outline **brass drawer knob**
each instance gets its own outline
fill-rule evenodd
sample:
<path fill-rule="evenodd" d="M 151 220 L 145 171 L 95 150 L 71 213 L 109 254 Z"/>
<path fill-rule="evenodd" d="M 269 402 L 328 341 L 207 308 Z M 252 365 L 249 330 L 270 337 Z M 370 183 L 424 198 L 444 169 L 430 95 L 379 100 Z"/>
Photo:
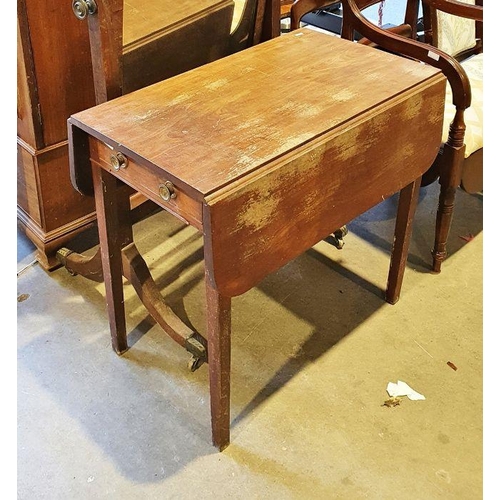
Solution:
<path fill-rule="evenodd" d="M 122 153 L 118 152 L 118 153 L 111 155 L 110 160 L 112 168 L 116 171 L 123 169 L 127 167 L 128 161 L 127 159 Z"/>
<path fill-rule="evenodd" d="M 72 4 L 72 8 L 73 12 L 77 18 L 81 20 L 85 19 L 89 15 L 93 15 L 97 10 L 97 5 L 95 0 L 73 0 Z"/>
<path fill-rule="evenodd" d="M 167 202 L 171 200 L 171 199 L 175 199 L 177 195 L 175 191 L 174 186 L 170 181 L 166 181 L 166 182 L 160 184 L 159 187 L 159 194 L 162 199 Z"/>

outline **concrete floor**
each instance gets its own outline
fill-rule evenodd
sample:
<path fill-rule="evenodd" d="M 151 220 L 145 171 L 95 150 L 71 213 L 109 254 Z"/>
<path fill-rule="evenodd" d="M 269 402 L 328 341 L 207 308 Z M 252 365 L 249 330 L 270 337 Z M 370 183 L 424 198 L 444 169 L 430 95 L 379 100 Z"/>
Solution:
<path fill-rule="evenodd" d="M 35 263 L 32 244 L 20 233 L 18 238 L 18 298 L 25 293 L 25 300 L 18 302 L 17 419 L 17 498 L 22 500 L 45 499 L 348 499 L 483 499 L 483 276 L 482 197 L 459 192 L 449 244 L 450 255 L 439 276 L 429 272 L 437 186 L 422 188 L 400 303 L 392 307 L 381 298 L 387 275 L 395 214 L 395 198 L 390 198 L 352 223 L 342 252 L 323 241 L 233 302 L 233 327 L 231 423 L 232 443 L 222 454 L 211 447 L 207 365 L 192 374 L 187 368 L 188 354 L 156 327 L 127 283 L 125 304 L 128 317 L 130 350 L 119 358 L 111 349 L 102 285 L 68 273 L 64 268 L 48 273 Z M 204 333 L 202 237 L 167 214 L 160 213 L 134 226 L 137 242 L 174 311 Z M 404 399 L 398 407 L 383 406 L 388 382 L 404 381 L 427 398 L 424 402 Z"/>

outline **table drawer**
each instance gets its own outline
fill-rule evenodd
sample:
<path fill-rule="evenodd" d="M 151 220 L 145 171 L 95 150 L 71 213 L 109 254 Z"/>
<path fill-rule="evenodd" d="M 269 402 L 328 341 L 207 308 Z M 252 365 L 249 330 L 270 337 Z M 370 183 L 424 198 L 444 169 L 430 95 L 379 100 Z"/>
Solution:
<path fill-rule="evenodd" d="M 131 159 L 119 151 L 93 137 L 89 137 L 91 161 L 110 172 L 118 178 L 169 212 L 202 231 L 202 204 L 191 197 L 182 190 L 165 174 L 159 169 L 147 165 L 143 165 Z"/>

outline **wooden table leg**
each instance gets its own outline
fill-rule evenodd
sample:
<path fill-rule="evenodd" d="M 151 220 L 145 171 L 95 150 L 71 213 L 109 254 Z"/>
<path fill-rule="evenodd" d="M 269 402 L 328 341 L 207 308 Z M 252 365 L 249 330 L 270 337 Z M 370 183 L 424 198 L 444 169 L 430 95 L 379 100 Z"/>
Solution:
<path fill-rule="evenodd" d="M 212 429 L 212 442 L 221 451 L 228 446 L 230 438 L 230 361 L 231 351 L 230 340 L 231 318 L 231 298 L 222 296 L 211 285 L 207 275 L 206 280 L 207 308 L 207 331 L 208 353 Z"/>
<path fill-rule="evenodd" d="M 127 343 L 122 274 L 122 266 L 121 249 L 131 238 L 132 231 L 131 227 L 127 222 L 130 210 L 129 199 L 129 190 L 122 182 L 106 171 L 97 166 L 92 166 L 99 238 L 100 242 L 102 266 L 106 295 L 106 301 L 111 333 L 113 350 L 120 355 L 128 349 Z"/>
<path fill-rule="evenodd" d="M 407 261 L 408 251 L 410 242 L 413 219 L 418 202 L 418 197 L 421 181 L 421 177 L 401 190 L 399 198 L 395 232 L 393 247 L 391 257 L 391 261 L 386 291 L 386 301 L 391 304 L 395 304 L 399 300 L 404 272 Z"/>

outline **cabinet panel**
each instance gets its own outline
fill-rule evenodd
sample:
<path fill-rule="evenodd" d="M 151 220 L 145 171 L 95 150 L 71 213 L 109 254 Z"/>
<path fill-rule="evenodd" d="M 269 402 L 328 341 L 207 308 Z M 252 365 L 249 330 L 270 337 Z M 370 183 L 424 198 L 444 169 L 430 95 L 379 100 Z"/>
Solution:
<path fill-rule="evenodd" d="M 17 201 L 18 205 L 25 213 L 30 215 L 34 222 L 41 226 L 42 222 L 38 195 L 38 185 L 37 181 L 35 156 L 26 150 L 18 144 L 17 149 Z"/>
<path fill-rule="evenodd" d="M 67 139 L 66 119 L 73 113 L 95 105 L 87 23 L 78 20 L 72 13 L 71 2 L 62 2 L 58 0 L 47 0 L 43 2 L 28 0 L 25 2 L 28 34 L 31 47 L 39 110 L 42 122 L 43 145 L 48 146 Z M 23 137 L 31 146 L 35 145 Z"/>
<path fill-rule="evenodd" d="M 43 139 L 41 129 L 41 120 L 38 114 L 36 82 L 31 51 L 31 43 L 29 37 L 29 29 L 27 23 L 26 11 L 21 3 L 18 10 L 17 37 L 17 134 L 22 140 L 33 147 L 43 147 Z"/>
<path fill-rule="evenodd" d="M 67 147 L 65 144 L 58 147 L 40 151 L 35 155 L 31 154 L 18 144 L 18 205 L 38 224 L 48 233 L 56 231 L 61 227 L 69 224 L 85 215 L 94 211 L 94 202 L 93 197 L 87 197 L 82 195 L 72 187 L 68 171 Z"/>

